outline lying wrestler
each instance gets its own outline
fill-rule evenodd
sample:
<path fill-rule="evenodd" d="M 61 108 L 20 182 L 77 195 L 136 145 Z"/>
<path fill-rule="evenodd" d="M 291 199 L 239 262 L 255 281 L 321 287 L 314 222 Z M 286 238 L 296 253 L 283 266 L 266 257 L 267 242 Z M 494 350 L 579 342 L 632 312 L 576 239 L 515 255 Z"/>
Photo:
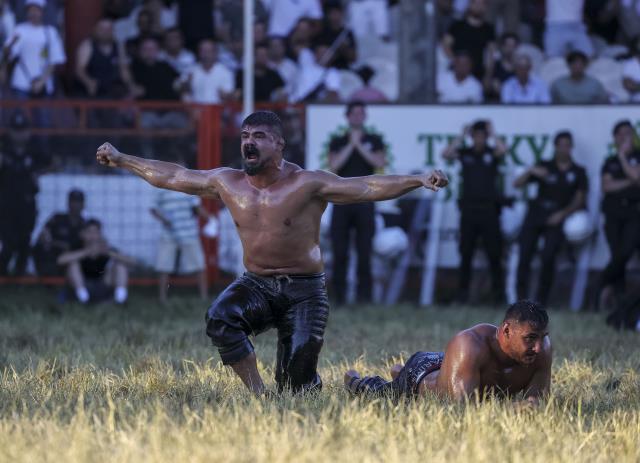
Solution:
<path fill-rule="evenodd" d="M 243 121 L 241 133 L 241 152 L 244 169 L 221 168 L 205 171 L 190 170 L 172 163 L 144 159 L 120 153 L 108 142 L 99 147 L 96 155 L 99 162 L 108 166 L 124 168 L 138 175 L 154 186 L 219 199 L 227 206 L 235 222 L 243 247 L 246 272 L 219 295 L 207 312 L 207 333 L 218 350 L 224 364 L 229 365 L 251 391 L 260 395 L 265 389 L 258 371 L 254 348 L 248 337 L 275 327 L 278 331 L 276 378 L 278 389 L 290 388 L 295 391 L 320 388 L 322 383 L 316 369 L 329 309 L 319 241 L 320 220 L 328 202 L 342 204 L 392 199 L 422 186 L 435 191 L 449 183 L 446 176 L 440 171 L 419 175 L 373 175 L 364 177 L 342 178 L 326 171 L 308 171 L 283 159 L 284 140 L 281 121 L 274 113 L 261 111 L 252 114 Z M 367 152 L 367 157 L 380 154 Z"/>
<path fill-rule="evenodd" d="M 552 350 L 547 328 L 548 316 L 545 310 L 537 303 L 521 299 L 508 308 L 502 324 L 498 327 L 488 324 L 479 324 L 456 334 L 449 342 L 444 352 L 418 352 L 412 355 L 404 366 L 396 364 L 391 370 L 392 381 L 387 381 L 378 376 L 361 378 L 355 370 L 347 371 L 344 378 L 346 389 L 355 394 L 388 395 L 396 399 L 401 396 L 416 397 L 432 393 L 457 400 L 473 398 L 477 393 L 481 399 L 485 394 L 512 397 L 522 392 L 524 398 L 520 405 L 536 405 L 541 397 L 549 393 L 551 376 Z"/>

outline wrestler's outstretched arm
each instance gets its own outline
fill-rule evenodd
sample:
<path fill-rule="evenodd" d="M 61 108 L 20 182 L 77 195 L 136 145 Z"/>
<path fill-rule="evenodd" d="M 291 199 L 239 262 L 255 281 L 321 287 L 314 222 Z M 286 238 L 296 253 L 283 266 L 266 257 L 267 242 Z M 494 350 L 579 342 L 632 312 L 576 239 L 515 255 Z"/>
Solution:
<path fill-rule="evenodd" d="M 105 143 L 97 149 L 96 157 L 99 163 L 106 166 L 123 168 L 139 176 L 155 187 L 184 192 L 188 194 L 219 198 L 216 187 L 218 178 L 217 174 L 224 168 L 205 171 L 191 170 L 176 164 L 162 161 L 145 159 L 121 153 L 109 143 Z"/>
<path fill-rule="evenodd" d="M 396 198 L 415 189 L 423 187 L 436 191 L 448 184 L 447 176 L 441 170 L 436 170 L 429 173 L 417 175 L 374 175 L 359 177 L 344 178 L 325 171 L 318 171 L 311 173 L 318 187 L 317 192 L 318 196 L 326 201 L 341 204 L 387 200 Z"/>

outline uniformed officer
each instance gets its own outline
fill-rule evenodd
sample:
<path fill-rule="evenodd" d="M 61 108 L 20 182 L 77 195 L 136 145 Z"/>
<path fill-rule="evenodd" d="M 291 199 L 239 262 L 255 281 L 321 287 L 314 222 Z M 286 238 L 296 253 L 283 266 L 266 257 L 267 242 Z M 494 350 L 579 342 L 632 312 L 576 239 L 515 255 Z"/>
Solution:
<path fill-rule="evenodd" d="M 375 211 L 373 203 L 359 203 L 346 205 L 334 205 L 331 223 L 331 234 L 333 257 L 333 291 L 336 304 L 343 304 L 346 299 L 346 278 L 348 266 L 348 258 L 351 230 L 355 230 L 357 258 L 357 302 L 370 302 L 372 297 L 372 287 L 371 264 L 372 242 L 375 230 Z M 366 109 L 364 103 L 356 101 L 347 106 L 346 113 L 349 129 L 343 134 L 330 139 L 328 161 L 330 170 L 342 177 L 351 177 L 371 175 L 376 169 L 384 167 L 386 163 L 386 151 L 382 137 L 365 129 Z"/>
<path fill-rule="evenodd" d="M 537 249 L 540 237 L 544 237 L 544 245 L 541 252 L 542 264 L 536 298 L 543 305 L 547 304 L 555 269 L 555 259 L 564 241 L 563 223 L 566 218 L 574 212 L 584 208 L 588 189 L 588 181 L 585 169 L 572 159 L 573 137 L 569 131 L 561 131 L 554 138 L 554 156 L 552 160 L 538 162 L 515 180 L 514 186 L 518 188 L 530 183 L 538 183 L 537 197 L 529 202 L 528 210 L 519 237 L 519 261 L 517 275 L 517 291 L 519 299 L 528 297 L 528 286 L 530 278 L 530 266 Z"/>
<path fill-rule="evenodd" d="M 467 302 L 471 276 L 471 266 L 478 239 L 481 238 L 490 264 L 493 298 L 497 304 L 504 299 L 504 284 L 502 262 L 502 234 L 500 224 L 501 201 L 503 197 L 500 186 L 498 166 L 507 149 L 502 140 L 496 137 L 491 123 L 487 121 L 477 121 L 471 126 L 466 126 L 461 136 L 453 140 L 443 153 L 443 157 L 448 160 L 458 159 L 462 166 L 462 189 L 459 201 L 460 214 L 460 237 L 459 302 Z M 464 146 L 464 141 L 467 136 L 471 136 L 472 144 L 469 148 Z M 493 149 L 488 143 L 493 140 Z"/>
<path fill-rule="evenodd" d="M 610 260 L 601 276 L 599 302 L 600 307 L 606 307 L 613 301 L 614 294 L 625 292 L 625 267 L 635 251 L 640 245 L 640 151 L 634 149 L 634 130 L 628 119 L 617 123 L 613 129 L 613 133 L 616 155 L 605 160 L 601 173 L 602 190 L 604 194 L 602 205 L 602 211 L 605 217 L 605 234 L 610 250 Z"/>
<path fill-rule="evenodd" d="M 24 274 L 30 251 L 30 238 L 35 224 L 36 214 L 36 205 L 35 198 L 38 191 L 37 175 L 48 163 L 35 140 L 31 137 L 27 118 L 20 112 L 16 112 L 11 118 L 7 135 L 3 138 L 0 150 L 0 240 L 2 247 L 0 254 L 0 275 L 7 274 L 9 270 L 8 265 L 14 257 L 13 274 L 17 276 Z"/>

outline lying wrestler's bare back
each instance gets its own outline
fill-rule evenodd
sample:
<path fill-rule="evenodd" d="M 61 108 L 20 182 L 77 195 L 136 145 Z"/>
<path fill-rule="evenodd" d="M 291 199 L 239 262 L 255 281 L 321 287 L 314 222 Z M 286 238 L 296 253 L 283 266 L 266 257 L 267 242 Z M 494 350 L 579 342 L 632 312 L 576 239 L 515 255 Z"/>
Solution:
<path fill-rule="evenodd" d="M 297 274 L 309 274 L 323 271 L 323 264 L 319 246 L 320 220 L 328 201 L 340 204 L 383 200 L 394 198 L 420 187 L 428 188 L 436 191 L 449 183 L 446 177 L 440 170 L 421 175 L 375 175 L 364 177 L 342 178 L 326 171 L 308 171 L 282 159 L 283 142 L 267 126 L 243 127 L 241 138 L 241 148 L 245 170 L 222 168 L 206 171 L 190 170 L 171 163 L 144 159 L 120 153 L 108 142 L 99 147 L 96 155 L 99 162 L 105 165 L 124 168 L 140 176 L 154 186 L 207 197 L 218 198 L 228 207 L 237 227 L 244 251 L 244 263 L 247 270 L 260 275 Z M 260 165 L 258 173 L 251 170 Z"/>

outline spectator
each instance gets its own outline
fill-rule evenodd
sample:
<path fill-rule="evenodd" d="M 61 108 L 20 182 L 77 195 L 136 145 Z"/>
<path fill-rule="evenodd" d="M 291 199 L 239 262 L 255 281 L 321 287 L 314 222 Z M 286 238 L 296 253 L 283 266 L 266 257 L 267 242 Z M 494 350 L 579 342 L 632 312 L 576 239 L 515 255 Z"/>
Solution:
<path fill-rule="evenodd" d="M 268 47 L 265 43 L 256 45 L 255 49 L 254 68 L 254 101 L 258 102 L 279 101 L 286 101 L 287 96 L 284 90 L 285 82 L 277 72 L 269 68 L 268 53 Z M 236 98 L 241 98 L 243 86 L 243 70 L 236 71 L 235 81 L 236 93 Z"/>
<path fill-rule="evenodd" d="M 530 59 L 527 55 L 521 54 L 516 57 L 515 62 L 515 75 L 507 80 L 502 86 L 501 95 L 501 102 L 508 104 L 549 104 L 551 101 L 549 90 L 547 84 L 541 79 L 531 74 L 532 65 Z"/>
<path fill-rule="evenodd" d="M 626 265 L 640 245 L 640 153 L 633 144 L 636 134 L 630 121 L 624 120 L 617 123 L 613 129 L 613 133 L 616 155 L 606 159 L 601 171 L 601 183 L 604 196 L 602 203 L 602 209 L 605 219 L 604 231 L 610 250 L 610 259 L 600 278 L 600 293 L 598 297 L 598 306 L 603 307 L 613 307 L 616 294 L 625 293 Z"/>
<path fill-rule="evenodd" d="M 144 40 L 150 38 L 151 38 L 159 42 L 160 38 L 154 27 L 152 13 L 142 8 L 138 13 L 136 22 L 138 31 L 136 35 L 126 40 L 125 45 L 125 51 L 130 60 L 133 60 L 139 57 L 140 48 Z"/>
<path fill-rule="evenodd" d="M 324 25 L 318 40 L 333 47 L 335 42 L 337 47 L 334 55 L 329 64 L 329 65 L 338 69 L 349 69 L 356 59 L 356 49 L 354 36 L 352 32 L 345 27 L 344 17 L 344 13 L 343 9 L 339 3 L 330 3 L 326 8 Z M 336 42 L 339 38 L 341 42 Z"/>
<path fill-rule="evenodd" d="M 640 0 L 613 0 L 618 3 L 618 22 L 620 27 L 620 31 L 622 41 L 627 42 L 636 38 L 640 32 Z"/>
<path fill-rule="evenodd" d="M 184 47 L 184 41 L 182 32 L 177 28 L 172 28 L 167 30 L 164 37 L 164 48 L 160 53 L 160 59 L 170 64 L 179 75 L 183 75 L 196 64 L 195 55 L 190 51 Z"/>
<path fill-rule="evenodd" d="M 12 10 L 8 0 L 0 0 L 0 43 L 3 44 L 11 37 L 12 37 L 16 22 L 15 16 Z"/>
<path fill-rule="evenodd" d="M 586 171 L 583 167 L 575 163 L 572 157 L 573 139 L 571 133 L 566 131 L 557 133 L 554 139 L 554 159 L 547 161 L 540 161 L 516 179 L 513 186 L 520 188 L 531 182 L 538 183 L 538 195 L 530 204 L 519 236 L 519 258 L 517 274 L 517 299 L 529 299 L 528 288 L 530 280 L 530 266 L 537 250 L 540 237 L 544 237 L 544 245 L 541 251 L 542 266 L 535 300 L 546 306 L 555 272 L 555 260 L 564 241 L 563 224 L 565 219 L 574 212 L 584 208 L 588 189 L 588 181 Z"/>
<path fill-rule="evenodd" d="M 568 76 L 562 77 L 557 79 L 552 83 L 551 92 L 553 103 L 560 104 L 584 104 L 607 103 L 608 97 L 603 85 L 596 79 L 585 74 L 585 71 L 589 61 L 586 55 L 580 51 L 573 51 L 567 55 L 566 59 L 570 72 Z"/>
<path fill-rule="evenodd" d="M 478 80 L 471 74 L 472 66 L 472 60 L 468 53 L 464 52 L 458 52 L 455 57 L 453 63 L 453 70 L 438 74 L 437 79 L 437 85 L 438 101 L 442 103 L 479 103 L 483 102 L 483 95 L 482 86 Z"/>
<path fill-rule="evenodd" d="M 326 61 L 326 55 L 327 49 L 326 45 L 319 43 L 315 43 L 312 50 L 305 48 L 299 51 L 298 56 L 298 76 L 295 89 L 291 99 L 292 102 L 313 101 L 318 101 L 335 102 L 339 100 L 338 93 L 340 86 L 340 77 L 336 69 L 327 66 Z"/>
<path fill-rule="evenodd" d="M 451 26 L 454 21 L 454 15 L 453 0 L 436 0 L 436 6 L 437 36 L 440 41 L 447 32 Z"/>
<path fill-rule="evenodd" d="M 288 44 L 290 52 L 291 50 L 296 56 L 302 48 L 311 48 L 313 44 L 314 29 L 311 21 L 305 18 L 301 18 L 292 31 L 288 38 Z"/>
<path fill-rule="evenodd" d="M 486 68 L 493 68 L 493 58 L 495 51 L 495 36 L 493 26 L 485 21 L 487 9 L 487 0 L 470 0 L 469 5 L 463 19 L 453 23 L 443 39 L 443 48 L 448 57 L 453 59 L 456 52 L 468 52 L 472 61 L 472 73 L 478 80 L 482 81 Z"/>
<path fill-rule="evenodd" d="M 205 39 L 210 39 L 215 37 L 214 21 L 212 11 L 212 0 L 177 0 L 178 8 L 178 26 L 184 35 L 186 47 L 192 51 L 196 51 L 201 41 Z"/>
<path fill-rule="evenodd" d="M 82 247 L 76 250 L 64 252 L 57 260 L 58 265 L 65 267 L 68 281 L 74 289 L 77 300 L 83 304 L 90 302 L 100 302 L 108 298 L 112 297 L 117 304 L 124 304 L 128 296 L 128 272 L 127 265 L 135 265 L 134 260 L 120 253 L 108 244 L 102 233 L 102 225 L 97 219 L 90 219 L 84 225 L 81 231 Z"/>
<path fill-rule="evenodd" d="M 110 19 L 104 18 L 99 20 L 94 29 L 93 37 L 85 40 L 79 45 L 76 55 L 76 77 L 83 88 L 83 94 L 90 97 L 105 98 L 121 98 L 131 87 L 131 77 L 129 73 L 123 48 L 115 40 L 113 34 L 113 23 Z"/>
<path fill-rule="evenodd" d="M 350 26 L 357 38 L 364 38 L 372 34 L 386 41 L 389 40 L 389 23 L 388 6 L 386 0 L 354 0 L 349 3 Z"/>
<path fill-rule="evenodd" d="M 640 102 L 640 36 L 638 36 L 632 45 L 632 50 L 633 56 L 624 63 L 622 75 L 623 83 L 624 88 L 630 93 L 630 101 L 635 102 Z"/>
<path fill-rule="evenodd" d="M 380 103 L 389 102 L 385 94 L 377 88 L 374 87 L 369 83 L 375 74 L 375 72 L 369 65 L 365 65 L 358 69 L 357 73 L 361 78 L 364 84 L 364 86 L 357 90 L 349 96 L 349 101 L 361 101 L 364 103 Z"/>
<path fill-rule="evenodd" d="M 54 81 L 53 77 L 56 66 L 66 63 L 66 58 L 61 38 L 56 29 L 52 26 L 44 25 L 42 21 L 45 0 L 27 0 L 25 4 L 27 11 L 27 21 L 19 24 L 15 27 L 13 35 L 8 41 L 10 58 L 13 62 L 13 71 L 11 79 L 11 86 L 14 96 L 20 98 L 38 98 L 52 95 L 54 91 Z"/>
<path fill-rule="evenodd" d="M 269 18 L 269 22 L 268 37 L 274 36 L 287 37 L 298 23 L 301 18 L 307 18 L 316 22 L 312 26 L 315 32 L 319 26 L 317 23 L 323 18 L 323 14 L 320 0 L 268 0 Z"/>
<path fill-rule="evenodd" d="M 176 83 L 179 76 L 177 72 L 171 66 L 165 62 L 160 60 L 158 42 L 152 38 L 146 38 L 141 42 L 139 58 L 135 59 L 131 67 L 132 76 L 136 86 L 135 92 L 138 99 L 145 100 L 179 100 L 179 95 L 176 89 Z"/>
<path fill-rule="evenodd" d="M 488 121 L 477 121 L 471 127 L 466 126 L 461 136 L 457 137 L 444 151 L 443 157 L 449 161 L 457 160 L 461 163 L 462 193 L 459 200 L 460 218 L 460 259 L 458 300 L 462 303 L 468 302 L 471 279 L 472 263 L 478 239 L 481 239 L 490 264 L 493 302 L 497 304 L 504 302 L 504 278 L 502 264 L 502 234 L 500 224 L 500 215 L 503 198 L 499 185 L 499 165 L 507 151 L 507 147 L 502 140 L 496 137 L 492 124 Z M 470 135 L 472 142 L 472 147 L 464 147 L 464 139 Z M 489 145 L 489 140 L 493 140 L 494 148 Z"/>
<path fill-rule="evenodd" d="M 183 91 L 187 100 L 198 103 L 209 104 L 217 104 L 231 97 L 234 90 L 234 76 L 232 72 L 222 64 L 218 62 L 218 46 L 213 40 L 205 39 L 199 44 L 199 63 L 194 66 L 186 75 L 186 79 L 183 84 Z"/>
<path fill-rule="evenodd" d="M 372 297 L 371 258 L 373 234 L 375 230 L 373 202 L 347 205 L 334 205 L 331 223 L 331 237 L 333 253 L 333 286 L 336 304 L 341 305 L 346 302 L 346 280 L 351 239 L 351 231 L 355 230 L 355 239 L 358 259 L 357 264 L 357 300 L 362 303 L 370 302 Z M 351 177 L 369 175 L 386 165 L 386 155 L 384 142 L 380 136 L 366 131 L 364 124 L 366 117 L 365 105 L 361 102 L 352 102 L 347 106 L 346 115 L 349 126 L 348 131 L 340 136 L 335 136 L 329 141 L 329 169 L 341 177 Z"/>
<path fill-rule="evenodd" d="M 201 206 L 199 197 L 168 190 L 159 190 L 156 196 L 155 207 L 151 209 L 151 214 L 163 224 L 162 231 L 159 243 L 155 268 L 159 275 L 159 299 L 163 304 L 167 299 L 168 276 L 175 271 L 180 274 L 197 274 L 200 299 L 207 300 L 207 281 L 204 254 L 199 235 L 198 216 L 208 220 L 209 216 Z M 175 270 L 176 260 L 178 268 Z"/>
<path fill-rule="evenodd" d="M 491 22 L 496 25 L 497 29 L 503 33 L 509 33 L 514 34 L 519 32 L 520 18 L 520 0 L 489 0 L 489 7 L 488 16 Z"/>
<path fill-rule="evenodd" d="M 284 39 L 279 37 L 273 37 L 269 39 L 269 51 L 270 67 L 276 71 L 277 71 L 285 83 L 285 91 L 288 95 L 292 95 L 295 84 L 298 70 L 295 62 L 290 59 L 286 56 L 286 44 Z"/>
<path fill-rule="evenodd" d="M 8 275 L 8 265 L 15 256 L 13 274 L 18 276 L 24 274 L 30 250 L 31 234 L 35 225 L 36 211 L 35 197 L 38 192 L 37 175 L 48 166 L 48 161 L 31 136 L 26 118 L 21 112 L 15 112 L 11 119 L 8 132 L 3 136 L 0 154 L 0 239 L 2 245 L 0 253 L 0 275 Z"/>
<path fill-rule="evenodd" d="M 85 205 L 85 196 L 82 191 L 76 189 L 69 191 L 67 213 L 57 213 L 48 219 L 40 233 L 34 251 L 34 261 L 38 275 L 62 275 L 62 269 L 57 264 L 57 259 L 63 252 L 78 249 L 82 246 L 80 232 L 84 225 L 85 221 L 82 213 Z"/>
<path fill-rule="evenodd" d="M 500 54 L 498 59 L 494 62 L 493 69 L 485 75 L 485 91 L 490 98 L 495 98 L 499 100 L 501 88 L 505 81 L 514 76 L 515 68 L 515 62 L 516 51 L 520 43 L 519 37 L 511 33 L 507 33 L 502 35 L 499 41 L 499 48 Z"/>
<path fill-rule="evenodd" d="M 600 37 L 608 43 L 614 43 L 618 37 L 619 27 L 618 18 L 619 4 L 619 0 L 585 0 L 584 13 L 585 20 L 588 25 L 590 35 L 595 35 Z"/>
<path fill-rule="evenodd" d="M 139 13 L 144 10 L 150 13 L 151 17 L 152 29 L 156 34 L 160 34 L 165 30 L 176 27 L 177 23 L 177 13 L 176 8 L 172 1 L 167 2 L 163 0 L 143 0 L 140 5 L 134 8 L 129 15 L 131 23 L 134 23 L 137 18 Z M 139 32 L 134 29 L 133 34 L 135 35 Z"/>
<path fill-rule="evenodd" d="M 569 51 L 579 50 L 589 57 L 594 54 L 593 46 L 587 32 L 583 19 L 583 14 L 584 0 L 546 0 L 546 27 L 544 37 L 544 49 L 548 57 L 565 56 Z"/>
<path fill-rule="evenodd" d="M 264 22 L 260 21 L 255 21 L 253 25 L 253 36 L 254 44 L 265 43 L 267 40 L 267 26 Z"/>

